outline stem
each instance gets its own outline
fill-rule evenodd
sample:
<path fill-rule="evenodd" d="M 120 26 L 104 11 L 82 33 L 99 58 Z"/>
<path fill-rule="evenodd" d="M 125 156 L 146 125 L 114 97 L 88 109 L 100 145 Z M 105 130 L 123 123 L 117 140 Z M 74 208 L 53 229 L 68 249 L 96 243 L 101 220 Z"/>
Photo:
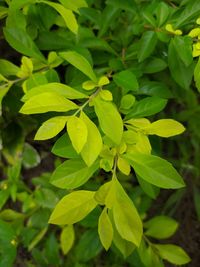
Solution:
<path fill-rule="evenodd" d="M 79 113 L 93 100 L 99 93 L 102 89 L 102 87 L 99 87 L 89 98 L 84 104 L 79 107 L 77 111 L 72 115 L 75 116 Z"/>

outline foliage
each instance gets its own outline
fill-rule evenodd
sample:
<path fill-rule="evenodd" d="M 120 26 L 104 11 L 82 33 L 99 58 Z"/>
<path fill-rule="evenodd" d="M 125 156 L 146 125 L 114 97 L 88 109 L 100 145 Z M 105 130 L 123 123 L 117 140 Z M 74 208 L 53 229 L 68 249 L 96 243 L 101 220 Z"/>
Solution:
<path fill-rule="evenodd" d="M 199 1 L 147 1 L 131 0 L 127 1 L 109 0 L 105 1 L 83 0 L 66 1 L 28 0 L 6 0 L 0 2 L 0 15 L 3 27 L 3 38 L 7 43 L 10 53 L 18 53 L 10 61 L 5 58 L 0 59 L 0 74 L 1 134 L 2 180 L 0 184 L 0 266 L 13 266 L 20 263 L 20 257 L 16 258 L 17 252 L 24 251 L 29 255 L 23 263 L 27 266 L 100 266 L 102 254 L 105 260 L 104 266 L 122 266 L 126 263 L 134 267 L 165 267 L 165 261 L 178 265 L 187 264 L 191 259 L 182 248 L 167 241 L 163 243 L 159 241 L 170 238 L 178 229 L 178 222 L 170 216 L 177 200 L 177 194 L 172 196 L 163 208 L 163 214 L 149 218 L 149 211 L 153 202 L 159 195 L 160 189 L 179 189 L 183 196 L 187 170 L 192 173 L 196 210 L 200 214 L 198 185 L 199 165 L 199 119 L 198 94 L 195 87 L 200 88 L 200 78 L 199 74 L 200 62 L 195 59 L 200 55 L 199 39 L 200 33 L 199 23 L 200 7 Z M 41 165 L 46 161 L 53 166 L 36 174 L 33 168 Z M 191 143 L 184 141 L 189 132 L 193 138 Z M 163 158 L 165 144 L 169 144 L 166 154 L 167 160 Z M 171 141 L 163 141 L 160 137 L 165 138 L 174 137 Z M 181 137 L 175 137 L 185 131 L 186 125 L 186 133 Z M 180 152 L 176 153 L 175 148 L 178 144 Z M 184 178 L 180 176 L 175 167 L 183 174 Z M 188 155 L 188 151 L 194 151 L 192 155 Z M 190 164 L 191 157 L 196 160 Z M 173 161 L 174 166 L 168 161 Z"/>

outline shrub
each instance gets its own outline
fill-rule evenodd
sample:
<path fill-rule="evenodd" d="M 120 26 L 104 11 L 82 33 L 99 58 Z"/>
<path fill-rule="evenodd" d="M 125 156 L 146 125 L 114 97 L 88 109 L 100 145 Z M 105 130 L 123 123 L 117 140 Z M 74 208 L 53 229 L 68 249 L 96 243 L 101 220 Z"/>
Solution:
<path fill-rule="evenodd" d="M 200 8 L 199 1 L 130 1 L 109 0 L 105 1 L 83 0 L 70 1 L 24 0 L 1 1 L 0 8 L 0 15 L 3 27 L 3 38 L 6 42 L 9 56 L 0 59 L 0 103 L 2 103 L 2 176 L 0 198 L 0 249 L 1 257 L 0 266 L 83 266 L 110 266 L 161 267 L 167 261 L 176 265 L 183 265 L 189 262 L 190 258 L 180 246 L 161 240 L 170 238 L 178 229 L 178 222 L 166 212 L 149 216 L 153 200 L 159 197 L 160 189 L 179 189 L 185 186 L 184 180 L 168 160 L 173 161 L 176 167 L 181 170 L 182 156 L 186 154 L 184 163 L 191 160 L 188 154 L 191 144 L 179 145 L 187 134 L 168 142 L 162 139 L 175 136 L 184 133 L 186 124 L 195 144 L 199 137 L 197 122 L 199 110 L 193 77 L 199 90 L 199 63 L 195 60 L 200 54 L 199 38 L 200 34 L 199 22 Z M 199 214 L 198 200 L 200 195 L 194 182 L 196 208 Z M 194 144 L 197 159 L 199 146 Z M 176 151 L 177 145 L 182 152 Z M 188 121 L 193 114 L 195 118 Z"/>

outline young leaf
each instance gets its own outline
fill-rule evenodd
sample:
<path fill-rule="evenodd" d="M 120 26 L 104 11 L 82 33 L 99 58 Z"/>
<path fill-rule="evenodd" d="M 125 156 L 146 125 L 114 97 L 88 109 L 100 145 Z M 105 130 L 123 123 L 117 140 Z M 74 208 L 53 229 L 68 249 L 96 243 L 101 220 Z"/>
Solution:
<path fill-rule="evenodd" d="M 183 180 L 176 170 L 173 168 L 172 164 L 165 160 L 156 156 L 144 154 L 136 153 L 132 153 L 130 154 L 126 154 L 123 158 L 127 159 L 130 164 L 134 169 L 137 174 L 143 179 L 148 182 L 161 188 L 170 188 L 172 189 L 181 188 L 185 186 L 185 184 Z"/>
<path fill-rule="evenodd" d="M 38 130 L 36 134 L 34 139 L 37 140 L 46 140 L 52 138 L 57 135 L 60 131 L 62 131 L 66 124 L 67 120 L 70 117 L 66 116 L 56 116 L 58 117 L 54 117 L 44 122 L 40 128 Z"/>
<path fill-rule="evenodd" d="M 148 229 L 145 232 L 146 235 L 158 239 L 163 239 L 171 237 L 176 231 L 178 227 L 178 223 L 173 219 L 169 217 L 165 216 L 157 216 L 153 218 L 146 222 L 145 221 L 144 227 Z"/>
<path fill-rule="evenodd" d="M 19 28 L 15 27 L 17 28 L 4 28 L 4 34 L 7 41 L 10 45 L 12 47 L 19 52 L 24 55 L 35 58 L 43 62 L 46 60 L 31 38 L 23 29 Z"/>
<path fill-rule="evenodd" d="M 40 0 L 40 2 L 48 5 L 52 7 L 61 15 L 64 20 L 67 27 L 75 34 L 79 33 L 78 32 L 78 24 L 76 20 L 76 18 L 71 10 L 67 9 L 63 6 L 57 3 L 53 3 L 48 1 Z"/>
<path fill-rule="evenodd" d="M 71 225 L 81 220 L 85 217 L 96 207 L 97 203 L 94 199 L 94 196 L 95 192 L 91 191 L 79 190 L 81 191 L 75 191 L 69 194 L 62 198 L 56 206 L 51 215 L 49 221 L 49 223 L 53 224 L 62 225 L 67 225 L 65 224 Z"/>
<path fill-rule="evenodd" d="M 96 162 L 91 166 L 87 168 L 86 164 L 80 159 L 69 159 L 71 160 L 67 160 L 56 168 L 51 177 L 50 182 L 55 186 L 65 189 L 73 189 L 78 187 L 84 184 L 84 183 L 88 181 L 88 180 L 98 168 L 100 163 Z"/>
<path fill-rule="evenodd" d="M 111 102 L 105 101 L 99 98 L 97 100 L 97 97 L 94 101 L 95 112 L 98 118 L 100 126 L 102 130 L 114 143 L 119 144 L 121 141 L 122 136 L 123 132 L 123 123 L 122 119 L 115 106 Z"/>
<path fill-rule="evenodd" d="M 113 235 L 113 229 L 112 224 L 109 217 L 107 213 L 107 209 L 105 207 L 101 214 L 99 218 L 98 227 L 98 231 L 101 242 L 103 246 L 106 250 L 108 250 L 112 243 Z"/>
<path fill-rule="evenodd" d="M 24 96 L 23 95 L 22 101 L 26 102 L 28 100 L 32 97 L 39 94 L 47 92 L 48 93 L 55 93 L 65 97 L 69 99 L 78 99 L 87 98 L 88 96 L 74 89 L 69 86 L 60 83 L 52 82 L 54 83 L 50 83 L 41 85 L 31 88 L 31 90 L 28 90 Z"/>
<path fill-rule="evenodd" d="M 43 113 L 51 111 L 64 112 L 71 110 L 77 109 L 78 107 L 76 104 L 60 95 L 59 95 L 55 93 L 42 93 L 37 95 L 36 95 L 31 98 L 26 102 L 25 103 L 20 110 L 20 113 L 27 114 L 32 114 Z"/>
<path fill-rule="evenodd" d="M 59 0 L 60 3 L 62 3 L 62 5 L 68 9 L 72 9 L 71 10 L 76 12 L 79 13 L 79 9 L 83 7 L 87 7 L 88 6 L 86 1 L 84 0 L 69 1 L 63 0 Z"/>
<path fill-rule="evenodd" d="M 143 231 L 142 228 L 142 223 L 139 215 L 133 203 L 128 196 L 121 185 L 120 184 L 116 178 L 115 183 L 115 190 L 116 198 L 113 204 L 113 214 L 114 220 L 117 230 L 121 236 L 123 238 L 126 240 L 131 242 L 137 246 L 139 246 L 141 241 Z"/>
<path fill-rule="evenodd" d="M 72 247 L 74 242 L 75 236 L 73 225 L 69 225 L 69 226 L 64 227 L 62 230 L 60 237 L 61 248 L 64 255 L 66 255 Z"/>
<path fill-rule="evenodd" d="M 155 247 L 158 251 L 161 257 L 162 258 L 168 261 L 173 264 L 179 265 L 183 265 L 189 263 L 191 259 L 190 258 L 182 248 L 178 246 L 169 244 L 164 244 L 160 245 L 154 245 Z"/>
<path fill-rule="evenodd" d="M 86 125 L 88 134 L 87 135 L 87 140 L 81 152 L 81 155 L 83 159 L 88 166 L 91 166 L 95 161 L 99 155 L 102 149 L 102 139 L 98 129 L 94 123 L 87 117 L 85 113 L 82 112 L 80 116 L 80 117 L 85 124 Z"/>
<path fill-rule="evenodd" d="M 67 125 L 67 130 L 73 146 L 77 153 L 80 153 L 82 150 L 87 141 L 88 134 L 88 130 L 86 125 L 82 118 L 79 118 L 75 116 L 73 116 L 68 120 Z"/>
<path fill-rule="evenodd" d="M 183 133 L 185 130 L 184 126 L 180 123 L 172 119 L 161 119 L 154 122 L 149 126 L 146 129 L 145 127 L 145 132 L 147 132 L 147 134 L 153 135 L 157 135 L 163 137 L 169 137 L 177 135 Z"/>
<path fill-rule="evenodd" d="M 74 51 L 69 51 L 67 52 L 60 52 L 59 54 L 63 59 L 67 61 L 72 65 L 78 69 L 91 79 L 92 81 L 96 83 L 97 81 L 96 75 L 95 74 L 90 64 L 83 56 L 78 53 Z"/>
<path fill-rule="evenodd" d="M 119 157 L 117 161 L 117 166 L 118 168 L 123 174 L 128 175 L 129 175 L 131 170 L 130 167 L 129 163 L 124 159 L 120 157 Z"/>

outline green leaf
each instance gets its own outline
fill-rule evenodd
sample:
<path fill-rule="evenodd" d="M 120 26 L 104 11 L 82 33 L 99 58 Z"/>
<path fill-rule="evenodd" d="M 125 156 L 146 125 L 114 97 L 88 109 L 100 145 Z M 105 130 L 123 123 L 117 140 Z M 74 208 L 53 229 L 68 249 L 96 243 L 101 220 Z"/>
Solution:
<path fill-rule="evenodd" d="M 121 109 L 125 109 L 126 110 L 131 108 L 135 102 L 135 98 L 134 96 L 130 94 L 128 94 L 124 95 L 121 99 L 120 107 Z"/>
<path fill-rule="evenodd" d="M 82 118 L 79 118 L 75 116 L 71 116 L 68 120 L 67 125 L 67 130 L 73 146 L 77 153 L 80 153 L 82 150 L 87 141 L 88 135 L 88 129 L 86 124 Z"/>
<path fill-rule="evenodd" d="M 105 207 L 101 214 L 99 218 L 98 227 L 98 231 L 101 242 L 103 246 L 106 250 L 108 250 L 112 243 L 113 235 L 113 229 L 112 224 L 109 217 L 107 213 L 107 209 Z"/>
<path fill-rule="evenodd" d="M 130 70 L 124 70 L 114 75 L 113 78 L 114 82 L 120 87 L 121 87 L 125 90 L 125 94 L 126 93 L 130 91 L 138 91 L 139 87 L 136 77 Z"/>
<path fill-rule="evenodd" d="M 7 60 L 3 59 L 0 59 L 0 74 L 3 74 L 1 75 L 8 77 L 6 76 L 10 76 L 15 75 L 16 76 L 20 69 L 20 68 L 15 65 L 11 62 Z"/>
<path fill-rule="evenodd" d="M 40 156 L 35 148 L 30 145 L 31 144 L 25 143 L 24 148 L 24 150 L 22 156 L 22 160 L 23 166 L 27 169 L 35 167 L 41 162 Z"/>
<path fill-rule="evenodd" d="M 76 18 L 72 11 L 57 3 L 53 3 L 48 1 L 40 0 L 39 2 L 46 4 L 54 8 L 62 17 L 65 22 L 66 26 L 75 34 L 79 33 L 78 32 L 78 24 L 76 20 Z"/>
<path fill-rule="evenodd" d="M 67 189 L 73 189 L 78 187 L 82 185 L 86 182 L 88 181 L 88 180 L 98 168 L 100 163 L 96 162 L 91 166 L 89 167 L 80 159 L 70 159 L 59 165 L 53 173 L 50 180 L 51 184 L 60 188 Z"/>
<path fill-rule="evenodd" d="M 175 27 L 185 26 L 184 25 L 188 24 L 197 17 L 199 16 L 200 8 L 200 4 L 198 0 L 193 0 L 195 1 L 190 1 L 186 8 L 182 8 L 182 12 L 180 14 L 180 10 L 177 10 L 178 14 L 178 16 L 176 12 L 174 15 L 176 20 Z"/>
<path fill-rule="evenodd" d="M 173 168 L 172 164 L 165 160 L 156 156 L 144 154 L 137 153 L 133 153 L 131 154 L 126 154 L 123 158 L 127 159 L 130 164 L 134 169 L 135 171 L 141 178 L 150 183 L 161 188 L 169 188 L 174 189 L 181 188 L 185 186 L 185 184 L 183 180 L 176 170 Z"/>
<path fill-rule="evenodd" d="M 185 131 L 185 127 L 180 123 L 172 119 L 160 119 L 150 124 L 150 126 L 146 127 L 145 130 L 146 133 L 152 135 L 157 135 L 163 137 L 169 137 L 181 134 L 182 133 Z"/>
<path fill-rule="evenodd" d="M 64 112 L 71 110 L 77 109 L 78 107 L 76 104 L 69 100 L 68 100 L 62 96 L 55 93 L 43 93 L 36 95 L 31 98 L 26 102 L 25 103 L 20 110 L 20 113 L 27 114 L 32 114 L 43 113 L 51 111 Z"/>
<path fill-rule="evenodd" d="M 194 78 L 196 86 L 199 92 L 200 92 L 200 57 L 195 67 L 194 72 Z"/>
<path fill-rule="evenodd" d="M 166 21 L 170 13 L 170 11 L 169 7 L 166 3 L 162 2 L 160 2 L 157 7 L 156 12 L 158 25 L 159 27 L 163 25 Z"/>
<path fill-rule="evenodd" d="M 121 117 L 119 113 L 113 103 L 106 101 L 103 100 L 99 98 L 97 100 L 97 97 L 94 101 L 95 112 L 98 118 L 100 126 L 105 135 L 109 137 L 114 143 L 119 144 L 120 144 L 122 138 L 123 130 L 123 122 Z"/>
<path fill-rule="evenodd" d="M 66 255 L 72 247 L 74 243 L 75 235 L 73 225 L 69 225 L 69 226 L 64 227 L 61 232 L 60 238 L 61 248 L 64 255 Z"/>
<path fill-rule="evenodd" d="M 144 192 L 151 198 L 154 199 L 156 199 L 160 191 L 161 190 L 157 187 L 147 182 L 141 178 L 140 179 L 139 175 L 137 175 L 137 179 L 139 183 L 139 184 Z"/>
<path fill-rule="evenodd" d="M 86 231 L 85 231 L 83 235 L 81 237 L 78 244 L 77 245 L 75 251 L 76 260 L 80 262 L 87 262 L 91 259 L 96 257 L 100 252 L 102 249 L 101 243 L 98 236 L 96 229 L 90 229 Z M 87 265 L 89 264 L 85 265 L 83 266 L 89 266 Z"/>
<path fill-rule="evenodd" d="M 67 1 L 65 0 L 59 0 L 60 3 L 66 8 L 76 12 L 79 13 L 79 8 L 86 7 L 88 6 L 86 1 L 84 0 Z"/>
<path fill-rule="evenodd" d="M 36 2 L 36 0 L 12 0 L 9 5 L 9 9 L 12 11 L 19 9 L 25 6 L 26 5 Z"/>
<path fill-rule="evenodd" d="M 4 266 L 8 267 L 12 267 L 14 263 L 15 259 L 17 255 L 17 251 L 15 242 L 15 234 L 12 227 L 7 223 L 2 220 L 0 220 L 0 267 L 4 267 Z"/>
<path fill-rule="evenodd" d="M 85 57 L 84 57 L 80 54 L 74 51 L 69 51 L 67 52 L 60 52 L 59 54 L 63 59 L 67 61 L 72 65 L 78 69 L 91 79 L 92 81 L 96 83 L 97 81 L 96 75 L 95 74 L 92 68 L 92 67 Z"/>
<path fill-rule="evenodd" d="M 94 196 L 95 192 L 89 191 L 81 190 L 79 191 L 75 191 L 67 195 L 60 200 L 53 211 L 49 220 L 49 223 L 54 224 L 63 225 L 67 225 L 65 224 L 71 225 L 81 220 L 85 217 L 95 208 L 97 204 L 95 200 L 94 201 Z"/>
<path fill-rule="evenodd" d="M 163 60 L 159 58 L 155 58 L 156 57 L 152 58 L 149 58 L 151 59 L 147 62 L 146 62 L 147 60 L 143 63 L 142 68 L 143 73 L 149 73 L 147 74 L 155 73 L 159 72 L 167 68 L 167 63 Z"/>
<path fill-rule="evenodd" d="M 192 38 L 191 38 L 188 36 L 175 36 L 173 42 L 175 48 L 177 53 L 178 53 L 179 57 L 185 65 L 185 66 L 189 66 L 193 61 L 192 50 Z"/>
<path fill-rule="evenodd" d="M 131 242 L 137 246 L 139 246 L 141 241 L 143 231 L 142 228 L 142 223 L 139 215 L 133 203 L 130 199 L 126 193 L 123 188 L 117 180 L 115 180 L 115 190 L 116 198 L 113 204 L 113 216 L 114 220 L 117 230 L 121 236 L 121 237 L 130 242 Z"/>
<path fill-rule="evenodd" d="M 173 219 L 169 217 L 165 216 L 157 216 L 145 222 L 144 227 L 148 229 L 145 232 L 146 235 L 158 239 L 163 239 L 171 237 L 176 231 L 178 227 L 178 223 Z"/>
<path fill-rule="evenodd" d="M 87 128 L 87 140 L 81 152 L 81 155 L 83 159 L 88 166 L 91 166 L 95 161 L 99 155 L 102 149 L 102 139 L 98 129 L 94 123 L 87 117 L 85 113 L 82 112 L 80 116 L 80 117 L 85 124 Z"/>
<path fill-rule="evenodd" d="M 154 245 L 154 246 L 158 251 L 161 257 L 162 258 L 168 261 L 173 264 L 179 265 L 183 265 L 186 264 L 192 260 L 190 258 L 183 249 L 178 246 L 169 244 L 163 244 L 161 245 Z"/>
<path fill-rule="evenodd" d="M 139 62 L 141 62 L 151 55 L 153 52 L 157 43 L 157 36 L 155 32 L 151 31 L 148 31 L 144 32 L 140 41 L 140 48 L 138 54 L 138 58 Z"/>
<path fill-rule="evenodd" d="M 55 93 L 65 97 L 69 99 L 78 99 L 87 98 L 88 96 L 74 89 L 69 86 L 59 83 L 47 83 L 49 84 L 45 84 L 34 87 L 27 91 L 25 95 L 23 96 L 22 101 L 26 102 L 28 100 L 32 97 L 39 94 L 47 92 L 48 93 Z"/>
<path fill-rule="evenodd" d="M 45 58 L 44 57 L 31 38 L 24 30 L 16 27 L 14 28 L 4 28 L 4 33 L 6 40 L 9 44 L 12 47 L 17 51 L 24 55 L 32 57 L 37 59 L 43 62 L 45 62 Z"/>
<path fill-rule="evenodd" d="M 66 133 L 63 135 L 57 140 L 52 149 L 52 153 L 60 157 L 69 158 L 79 158 L 79 156 L 76 151 L 75 151 L 73 147 L 70 139 L 67 133 Z"/>
<path fill-rule="evenodd" d="M 46 140 L 52 138 L 57 135 L 60 131 L 62 131 L 65 126 L 67 121 L 69 117 L 67 116 L 56 116 L 58 117 L 54 117 L 44 122 L 40 128 L 38 130 L 36 134 L 34 139 L 37 140 Z"/>
<path fill-rule="evenodd" d="M 167 100 L 154 96 L 152 97 L 147 97 L 135 103 L 130 111 L 126 116 L 126 119 L 135 118 L 140 118 L 153 115 L 159 112 L 164 109 L 167 103 Z"/>
<path fill-rule="evenodd" d="M 169 45 L 168 54 L 168 62 L 170 71 L 173 78 L 177 83 L 178 85 L 184 89 L 189 89 L 189 87 L 191 83 L 193 75 L 194 67 L 193 63 L 187 66 L 184 65 L 182 60 L 177 54 L 176 44 L 174 39 L 172 39 Z"/>

